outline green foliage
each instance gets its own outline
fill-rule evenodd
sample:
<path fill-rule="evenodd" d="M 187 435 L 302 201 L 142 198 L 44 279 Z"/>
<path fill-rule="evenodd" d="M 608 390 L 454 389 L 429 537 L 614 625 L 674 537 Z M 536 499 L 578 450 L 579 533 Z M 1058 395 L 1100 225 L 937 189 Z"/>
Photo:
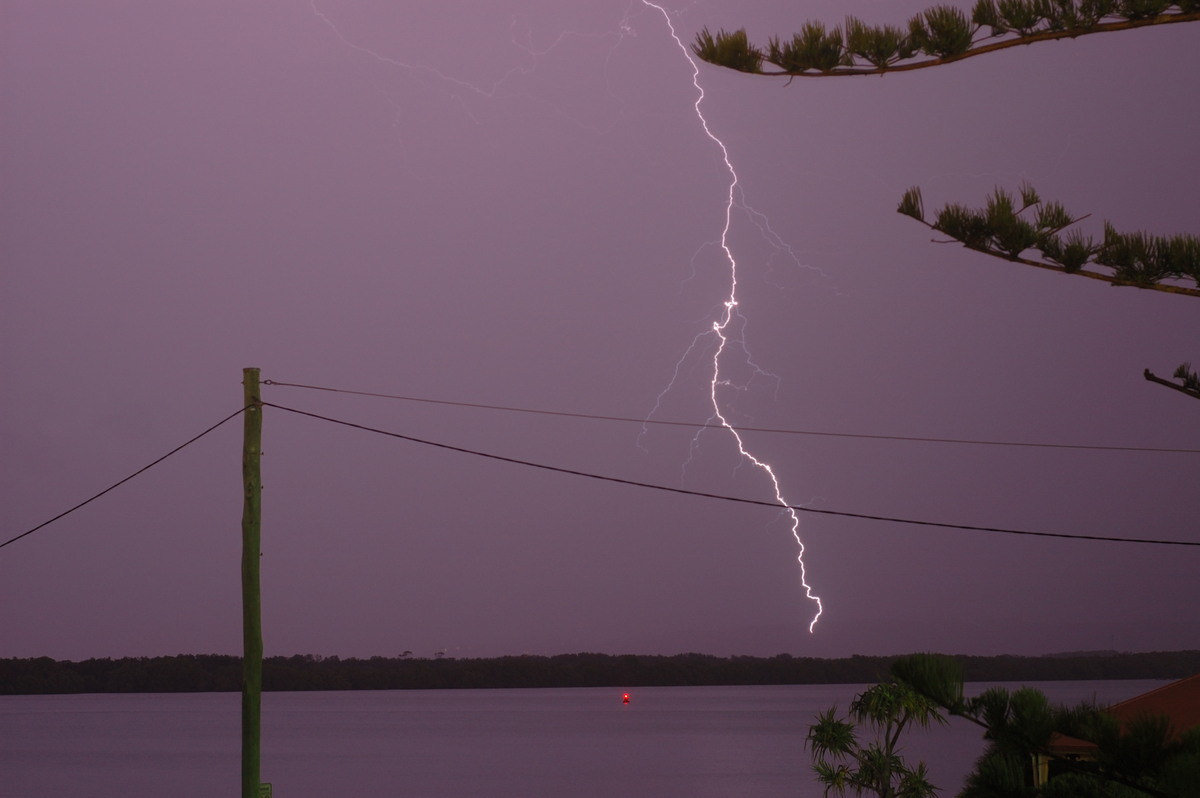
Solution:
<path fill-rule="evenodd" d="M 1134 720 L 1125 727 L 1124 733 L 1115 735 L 1101 751 L 1103 764 L 1110 771 L 1134 782 L 1140 780 L 1142 774 L 1155 773 L 1161 770 L 1173 753 L 1169 738 L 1169 724 L 1167 718 L 1162 716 L 1146 716 Z"/>
<path fill-rule="evenodd" d="M 1045 0 L 1044 5 L 1045 26 L 1047 30 L 1056 31 L 1084 28 L 1095 24 L 1096 20 L 1086 21 L 1077 8 L 1074 0 Z"/>
<path fill-rule="evenodd" d="M 1119 4 L 1118 13 L 1124 18 L 1133 20 L 1151 18 L 1160 15 L 1175 3 L 1164 0 L 1123 0 Z"/>
<path fill-rule="evenodd" d="M 1183 387 L 1192 391 L 1200 391 L 1200 375 L 1193 371 L 1190 362 L 1185 362 L 1178 367 L 1173 374 L 1174 378 L 1181 380 Z"/>
<path fill-rule="evenodd" d="M 905 29 L 889 25 L 871 26 L 853 16 L 846 19 L 844 31 L 810 20 L 789 40 L 773 37 L 765 51 L 750 44 L 744 30 L 711 34 L 706 28 L 697 37 L 692 49 L 703 61 L 749 73 L 762 73 L 764 61 L 779 68 L 780 74 L 797 75 L 861 74 L 865 71 L 882 71 L 900 66 L 929 66 L 992 49 L 979 47 L 987 38 L 1008 37 L 1001 45 L 1014 46 L 1041 38 L 1075 36 L 1102 30 L 1101 23 L 1128 23 L 1147 24 L 1164 21 L 1191 21 L 1200 9 L 1200 0 L 1171 3 L 1164 0 L 977 0 L 969 16 L 956 6 L 935 5 L 911 17 Z M 976 38 L 981 28 L 989 28 L 989 36 Z M 926 56 L 929 60 L 912 63 L 919 56 Z"/>
<path fill-rule="evenodd" d="M 1119 4 L 1118 0 L 1080 0 L 1079 9 L 1083 18 L 1089 22 L 1093 23 L 1104 17 L 1112 15 L 1116 13 Z"/>
<path fill-rule="evenodd" d="M 827 73 L 837 67 L 850 64 L 849 54 L 845 52 L 841 30 L 837 28 L 827 31 L 821 22 L 806 22 L 801 31 L 793 36 L 790 42 L 783 42 L 773 37 L 770 41 L 766 58 L 789 73 L 801 73 L 811 70 Z"/>
<path fill-rule="evenodd" d="M 1039 240 L 1039 232 L 1033 224 L 1017 215 L 1022 210 L 1015 207 L 1011 195 L 997 187 L 993 195 L 988 201 L 985 212 L 985 224 L 991 235 L 993 247 L 1013 259 L 1019 257 L 1021 253 L 1037 244 Z"/>
<path fill-rule="evenodd" d="M 958 798 L 1020 798 L 1037 795 L 1030 785 L 1030 766 L 1022 755 L 992 752 L 980 758 L 976 763 L 975 769 L 969 774 L 964 789 Z"/>
<path fill-rule="evenodd" d="M 913 186 L 905 192 L 897 209 L 899 213 L 909 216 L 919 221 L 924 222 L 924 216 L 923 199 L 919 187 Z"/>
<path fill-rule="evenodd" d="M 947 235 L 969 248 L 1011 260 L 1077 273 L 1089 264 L 1110 268 L 1111 274 L 1088 272 L 1116 284 L 1170 290 L 1175 285 L 1164 281 L 1190 280 L 1200 287 L 1200 238 L 1188 235 L 1156 237 L 1143 232 L 1121 233 L 1106 221 L 1104 241 L 1098 245 L 1076 229 L 1062 237 L 1063 230 L 1079 221 L 1058 202 L 1043 202 L 1032 185 L 1024 184 L 1020 187 L 1021 203 L 1019 207 L 1011 194 L 997 186 L 982 209 L 973 209 L 957 203 L 949 203 L 937 212 L 932 223 L 925 222 L 921 191 L 915 186 L 904 193 L 897 210 Z M 1029 250 L 1040 250 L 1041 261 L 1028 261 L 1021 256 Z"/>
<path fill-rule="evenodd" d="M 973 28 L 965 13 L 953 6 L 935 6 L 924 11 L 909 20 L 909 36 L 918 49 L 926 53 L 942 58 L 957 56 L 966 52 L 972 46 Z"/>
<path fill-rule="evenodd" d="M 729 32 L 722 30 L 715 36 L 706 27 L 698 33 L 692 48 L 694 53 L 704 61 L 743 72 L 760 73 L 763 59 L 762 52 L 750 44 L 745 29 Z"/>
<path fill-rule="evenodd" d="M 892 666 L 892 678 L 952 714 L 965 718 L 982 727 L 989 746 L 968 778 L 960 798 L 1145 798 L 1149 795 L 1182 798 L 1196 795 L 1196 785 L 1200 783 L 1200 727 L 1173 739 L 1166 717 L 1146 716 L 1121 725 L 1102 709 L 1086 703 L 1073 707 L 1052 706 L 1041 692 L 1027 687 L 1012 691 L 997 686 L 964 701 L 962 697 L 962 669 L 953 667 L 948 656 L 921 654 L 899 659 Z M 1092 742 L 1096 747 L 1094 761 L 1075 762 L 1056 760 L 1051 766 L 1047 783 L 1034 787 L 1034 756 L 1047 754 L 1054 733 Z"/>
<path fill-rule="evenodd" d="M 978 0 L 972 12 L 972 21 L 979 27 L 990 26 L 992 36 L 1000 36 L 1014 32 L 1022 36 L 1030 36 L 1042 30 L 1057 31 L 1089 27 L 1097 23 L 1105 14 L 1097 16 L 1084 16 L 1074 0 Z"/>
<path fill-rule="evenodd" d="M 910 686 L 918 693 L 953 714 L 961 714 L 965 709 L 963 696 L 964 668 L 958 659 L 943 655 L 921 653 L 900 658 L 890 667 L 893 678 Z"/>
<path fill-rule="evenodd" d="M 1046 19 L 1050 5 L 1042 0 L 999 0 L 997 9 L 999 22 L 1004 27 L 1001 32 L 1014 31 L 1023 36 L 1028 36 L 1038 29 Z"/>
<path fill-rule="evenodd" d="M 876 67 L 884 68 L 900 60 L 911 58 L 916 54 L 916 48 L 909 37 L 903 29 L 889 25 L 874 27 L 867 25 L 853 16 L 846 18 L 845 29 L 845 48 L 849 55 L 860 58 Z"/>
<path fill-rule="evenodd" d="M 905 729 L 914 725 L 923 727 L 946 722 L 933 701 L 915 691 L 903 682 L 895 680 L 875 685 L 857 696 L 850 705 L 849 714 L 854 721 L 839 719 L 836 706 L 821 714 L 810 728 L 807 741 L 813 757 L 813 770 L 826 793 L 835 792 L 840 795 L 851 789 L 858 794 L 868 792 L 884 798 L 929 798 L 937 793 L 930 781 L 923 762 L 911 768 L 899 754 L 899 739 Z M 863 726 L 874 733 L 869 740 L 861 740 L 857 730 Z"/>
<path fill-rule="evenodd" d="M 1021 210 L 1040 204 L 1041 200 L 1035 188 L 1027 181 L 1022 181 L 1019 191 L 1021 195 L 1022 206 Z"/>
<path fill-rule="evenodd" d="M 942 232 L 959 241 L 969 248 L 987 252 L 992 249 L 989 245 L 991 234 L 987 227 L 987 220 L 984 214 L 957 203 L 950 203 L 939 211 L 932 226 L 936 230 Z"/>
<path fill-rule="evenodd" d="M 1096 250 L 1096 246 L 1091 238 L 1086 236 L 1076 229 L 1067 234 L 1065 241 L 1056 236 L 1048 237 L 1042 248 L 1043 256 L 1049 261 L 1059 265 L 1068 273 L 1076 273 L 1083 267 L 1094 254 Z"/>
<path fill-rule="evenodd" d="M 830 756 L 838 756 L 858 746 L 854 724 L 837 718 L 837 710 L 836 705 L 818 716 L 817 723 L 810 727 L 808 742 L 813 754 L 814 758 L 823 759 Z"/>
<path fill-rule="evenodd" d="M 1111 796 L 1115 797 L 1156 795 L 1177 798 L 1194 795 L 1200 772 L 1200 729 L 1193 729 L 1179 738 L 1172 738 L 1168 721 L 1163 716 L 1147 715 L 1133 720 L 1121 727 L 1101 710 L 1092 709 L 1090 715 L 1081 716 L 1082 721 L 1067 733 L 1095 742 L 1098 746 L 1094 765 L 1078 772 L 1053 779 L 1050 783 L 1056 789 L 1045 791 L 1047 796 L 1086 795 Z M 1066 793 L 1064 785 L 1071 785 L 1076 791 Z M 1061 778 L 1063 786 L 1056 784 Z"/>
<path fill-rule="evenodd" d="M 916 766 L 902 774 L 900 781 L 895 792 L 896 798 L 919 798 L 936 794 L 938 788 L 929 781 L 928 771 L 924 762 L 918 762 Z"/>
<path fill-rule="evenodd" d="M 1194 278 L 1200 285 L 1200 238 L 1188 235 L 1175 235 L 1160 240 L 1160 255 L 1164 259 L 1167 269 L 1173 276 Z"/>
<path fill-rule="evenodd" d="M 991 27 L 993 31 L 993 35 L 999 35 L 997 29 L 1000 25 L 998 12 L 994 0 L 977 0 L 972 12 L 972 22 L 979 27 Z"/>
<path fill-rule="evenodd" d="M 1106 222 L 1104 240 L 1095 257 L 1096 263 L 1111 268 L 1119 279 L 1141 286 L 1155 285 L 1166 279 L 1190 278 L 1200 286 L 1200 237 L 1181 235 L 1163 237 L 1153 236 L 1141 231 L 1130 233 L 1120 233 L 1111 224 Z"/>
<path fill-rule="evenodd" d="M 856 697 L 850 707 L 850 713 L 859 723 L 866 722 L 875 724 L 894 723 L 900 726 L 915 725 L 925 728 L 934 723 L 945 724 L 945 719 L 940 715 L 938 705 L 929 698 L 918 693 L 903 681 L 895 680 L 879 684 Z"/>
<path fill-rule="evenodd" d="M 764 61 L 793 76 L 865 74 L 932 66 L 978 54 L 1037 41 L 1154 24 L 1200 20 L 1200 0 L 976 0 L 970 16 L 954 6 L 937 5 L 910 18 L 906 31 L 892 26 L 871 27 L 854 16 L 846 17 L 844 38 L 840 28 L 826 29 L 823 23 L 809 21 L 788 42 L 773 36 L 765 54 L 749 43 L 744 30 L 713 36 L 704 28 L 692 48 L 705 61 L 747 72 L 762 73 Z M 1193 236 L 1153 237 L 1141 232 L 1121 234 L 1106 222 L 1104 241 L 1099 245 L 1076 229 L 1060 236 L 1075 221 L 1059 203 L 1043 203 L 1031 186 L 1022 185 L 1019 209 L 1010 195 L 998 188 L 982 211 L 957 204 L 946 205 L 931 224 L 925 221 L 922 197 L 916 187 L 906 191 L 896 210 L 946 234 L 971 249 L 1015 261 L 1124 285 L 1200 296 L 1200 238 Z M 984 27 L 1002 41 L 984 45 L 975 35 Z M 1195 384 L 1187 383 L 1182 390 L 1200 399 Z M 1198 288 L 1179 286 L 1174 281 L 1192 279 Z M 1085 269 L 1090 264 L 1110 269 L 1110 274 Z M 1025 259 L 1025 252 L 1039 250 L 1040 260 Z M 1145 378 L 1161 383 L 1147 368 Z M 1032 220 L 1022 213 L 1037 207 Z M 1185 375 L 1192 375 L 1190 368 L 1180 368 Z"/>
<path fill-rule="evenodd" d="M 1006 751 L 1026 751 L 1043 749 L 1048 744 L 1055 727 L 1055 717 L 1047 700 L 1041 692 L 1030 688 L 1021 688 L 1011 693 L 998 688 L 987 692 L 988 698 L 986 710 L 990 730 L 985 736 L 994 741 L 997 746 Z M 972 714 L 973 704 L 968 700 L 968 714 Z"/>
<path fill-rule="evenodd" d="M 1074 223 L 1075 219 L 1071 217 L 1059 202 L 1051 202 L 1042 204 L 1036 199 L 1031 203 L 1026 203 L 1026 206 L 1039 205 L 1037 213 L 1037 224 L 1039 228 L 1057 232 Z"/>
<path fill-rule="evenodd" d="M 1194 728 L 1184 734 L 1175 744 L 1175 753 L 1163 766 L 1158 775 L 1158 784 L 1164 793 L 1175 796 L 1195 795 L 1196 785 L 1200 785 L 1200 728 Z"/>

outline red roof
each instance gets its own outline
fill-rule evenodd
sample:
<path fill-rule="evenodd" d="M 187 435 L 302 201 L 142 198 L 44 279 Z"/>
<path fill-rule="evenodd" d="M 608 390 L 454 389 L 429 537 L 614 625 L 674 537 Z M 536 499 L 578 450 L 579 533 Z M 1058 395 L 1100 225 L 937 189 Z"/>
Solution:
<path fill-rule="evenodd" d="M 1170 723 L 1168 739 L 1176 740 L 1185 732 L 1200 725 L 1200 674 L 1196 674 L 1111 706 L 1107 710 L 1124 727 L 1132 721 L 1144 715 L 1165 715 Z"/>
<path fill-rule="evenodd" d="M 1053 732 L 1049 740 L 1047 750 L 1053 754 L 1060 756 L 1073 755 L 1093 755 L 1098 748 L 1097 744 L 1055 732 Z"/>
<path fill-rule="evenodd" d="M 1168 740 L 1176 740 L 1186 731 L 1200 725 L 1200 673 L 1110 706 L 1105 711 L 1116 718 L 1122 729 L 1138 718 L 1149 715 L 1163 715 L 1169 719 Z M 1095 750 L 1096 744 L 1055 733 L 1051 737 L 1048 747 L 1051 752 L 1058 754 L 1085 754 Z"/>

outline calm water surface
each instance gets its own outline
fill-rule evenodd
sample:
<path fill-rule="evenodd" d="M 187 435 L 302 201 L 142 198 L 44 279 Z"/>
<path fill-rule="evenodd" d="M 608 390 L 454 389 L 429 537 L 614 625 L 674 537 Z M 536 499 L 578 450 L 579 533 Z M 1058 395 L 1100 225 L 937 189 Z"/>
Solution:
<path fill-rule="evenodd" d="M 263 696 L 262 776 L 274 785 L 275 798 L 313 798 L 356 794 L 390 796 L 740 796 L 822 796 L 810 773 L 804 736 L 816 713 L 836 704 L 843 709 L 863 685 L 636 688 L 625 706 L 618 688 L 270 693 Z M 0 696 L 0 795 L 13 798 L 52 796 L 112 798 L 142 795 L 206 798 L 239 794 L 240 697 L 236 694 Z M 924 759 L 943 795 L 953 796 L 983 745 L 977 729 L 962 723 L 909 736 L 906 752 L 913 759 Z M 1070 703 L 1089 698 L 1105 705 L 1150 690 L 1162 681 L 1032 682 L 1054 700 Z M 968 685 L 968 695 L 980 691 L 984 685 Z"/>

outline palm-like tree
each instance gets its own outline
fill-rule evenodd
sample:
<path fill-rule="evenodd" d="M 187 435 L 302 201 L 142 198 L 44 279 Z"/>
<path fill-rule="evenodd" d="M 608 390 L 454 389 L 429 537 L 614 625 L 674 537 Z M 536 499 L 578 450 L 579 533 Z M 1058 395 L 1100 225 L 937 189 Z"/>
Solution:
<path fill-rule="evenodd" d="M 1089 703 L 1071 707 L 1053 707 L 1041 692 L 1027 687 L 1012 691 L 994 687 L 969 700 L 963 697 L 963 670 L 951 657 L 920 653 L 895 661 L 891 677 L 949 714 L 964 718 L 983 728 L 988 747 L 970 775 L 960 798 L 1183 798 L 1197 795 L 1195 786 L 1200 783 L 1200 727 L 1172 740 L 1165 718 L 1149 716 L 1121 726 L 1114 717 Z M 1049 745 L 1055 733 L 1091 742 L 1096 745 L 1095 760 L 1090 763 L 1059 761 L 1065 771 L 1040 785 L 1035 784 L 1035 757 L 1053 756 Z"/>
<path fill-rule="evenodd" d="M 836 706 L 819 715 L 817 723 L 810 727 L 807 742 L 813 756 L 813 768 L 827 795 L 832 791 L 843 796 L 848 789 L 859 795 L 867 793 L 883 798 L 932 798 L 938 789 L 930 783 L 924 762 L 910 768 L 900 754 L 900 738 L 905 729 L 912 726 L 927 727 L 933 723 L 947 723 L 936 703 L 899 680 L 879 684 L 858 695 L 849 706 L 850 719 L 838 719 Z M 863 726 L 874 732 L 874 738 L 860 743 L 859 730 Z"/>

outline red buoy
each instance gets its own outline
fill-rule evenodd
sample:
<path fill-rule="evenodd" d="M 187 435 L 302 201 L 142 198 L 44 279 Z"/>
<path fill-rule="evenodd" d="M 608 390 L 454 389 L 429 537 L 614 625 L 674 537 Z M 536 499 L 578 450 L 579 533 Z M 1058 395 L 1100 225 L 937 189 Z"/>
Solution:
<path fill-rule="evenodd" d="M 625 704 L 629 704 L 630 702 L 630 694 L 628 693 L 624 693 L 622 703 Z"/>

